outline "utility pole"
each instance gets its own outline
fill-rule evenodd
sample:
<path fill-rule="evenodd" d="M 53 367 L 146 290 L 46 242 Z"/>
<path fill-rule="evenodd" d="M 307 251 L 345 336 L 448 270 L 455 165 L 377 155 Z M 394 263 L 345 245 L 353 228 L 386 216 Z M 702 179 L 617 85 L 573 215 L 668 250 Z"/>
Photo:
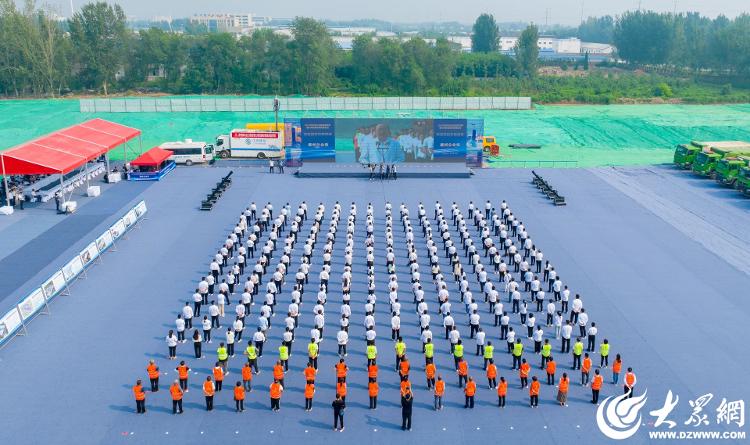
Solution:
<path fill-rule="evenodd" d="M 584 0 L 581 0 L 581 16 L 580 23 L 583 23 L 584 21 Z"/>
<path fill-rule="evenodd" d="M 74 9 L 73 0 L 70 0 L 70 17 L 72 18 L 74 14 Z"/>

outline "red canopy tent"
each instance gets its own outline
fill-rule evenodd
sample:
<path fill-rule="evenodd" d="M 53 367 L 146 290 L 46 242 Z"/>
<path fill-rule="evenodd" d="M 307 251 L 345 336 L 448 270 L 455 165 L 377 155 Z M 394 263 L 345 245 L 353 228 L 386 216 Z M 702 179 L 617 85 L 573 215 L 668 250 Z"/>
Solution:
<path fill-rule="evenodd" d="M 144 166 L 157 166 L 169 158 L 174 153 L 171 151 L 162 149 L 158 147 L 154 147 L 149 150 L 145 152 L 138 157 L 134 160 L 130 162 L 131 166 L 135 167 Z"/>
<path fill-rule="evenodd" d="M 61 188 L 63 184 L 63 175 L 80 167 L 115 148 L 141 135 L 141 130 L 97 118 L 50 134 L 0 152 L 0 172 L 5 179 L 6 195 L 7 197 L 7 175 L 47 174 L 61 174 Z"/>

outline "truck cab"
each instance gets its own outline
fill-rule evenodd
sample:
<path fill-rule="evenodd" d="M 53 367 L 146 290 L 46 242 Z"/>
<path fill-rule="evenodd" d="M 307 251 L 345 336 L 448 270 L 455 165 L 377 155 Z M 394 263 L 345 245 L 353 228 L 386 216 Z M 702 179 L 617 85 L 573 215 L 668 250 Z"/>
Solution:
<path fill-rule="evenodd" d="M 673 163 L 677 166 L 683 169 L 687 169 L 691 167 L 695 159 L 696 155 L 700 152 L 701 148 L 692 144 L 681 144 L 676 147 L 673 159 Z"/>
<path fill-rule="evenodd" d="M 695 159 L 692 165 L 692 171 L 702 176 L 713 176 L 716 164 L 721 157 L 721 155 L 709 150 L 703 150 L 695 155 Z"/>
<path fill-rule="evenodd" d="M 747 196 L 750 196 L 750 165 L 740 169 L 735 186 L 740 192 Z"/>
<path fill-rule="evenodd" d="M 716 180 L 721 184 L 730 186 L 734 186 L 741 169 L 747 166 L 750 162 L 750 157 L 742 155 L 737 156 L 733 155 L 729 155 L 717 162 L 716 169 Z"/>

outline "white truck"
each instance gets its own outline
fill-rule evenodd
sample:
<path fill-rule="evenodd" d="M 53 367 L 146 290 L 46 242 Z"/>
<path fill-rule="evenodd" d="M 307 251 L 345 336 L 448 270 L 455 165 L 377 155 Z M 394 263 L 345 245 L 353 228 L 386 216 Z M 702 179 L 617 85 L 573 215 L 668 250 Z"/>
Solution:
<path fill-rule="evenodd" d="M 215 154 L 223 159 L 230 158 L 257 158 L 261 159 L 272 158 L 278 158 L 282 156 L 284 139 L 283 134 L 283 130 L 263 129 L 233 129 L 229 135 L 222 135 L 217 137 L 215 145 Z"/>

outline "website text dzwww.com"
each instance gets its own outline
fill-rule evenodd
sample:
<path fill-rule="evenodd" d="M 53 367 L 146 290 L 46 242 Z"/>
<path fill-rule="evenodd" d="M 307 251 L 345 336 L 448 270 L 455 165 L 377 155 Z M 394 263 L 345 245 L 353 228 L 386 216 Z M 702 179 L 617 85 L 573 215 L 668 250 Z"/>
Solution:
<path fill-rule="evenodd" d="M 649 439 L 685 440 L 700 440 L 704 439 L 721 440 L 725 439 L 729 440 L 746 439 L 746 431 L 679 431 L 649 431 Z"/>

